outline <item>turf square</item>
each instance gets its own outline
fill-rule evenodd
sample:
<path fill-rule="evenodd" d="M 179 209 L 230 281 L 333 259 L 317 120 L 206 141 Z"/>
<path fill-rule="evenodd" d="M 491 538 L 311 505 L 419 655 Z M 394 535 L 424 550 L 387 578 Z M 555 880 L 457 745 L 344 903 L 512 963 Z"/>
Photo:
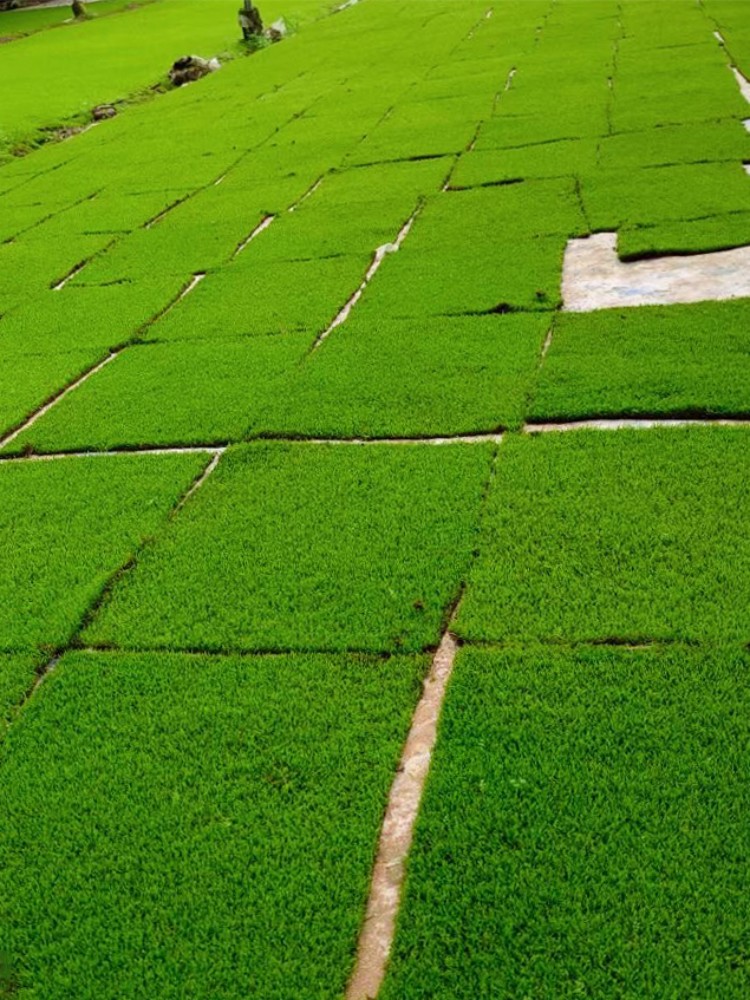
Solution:
<path fill-rule="evenodd" d="M 436 644 L 450 604 L 455 600 L 476 540 L 479 509 L 493 454 L 492 446 L 454 445 L 334 445 L 258 443 L 229 450 L 211 478 L 155 545 L 143 552 L 134 571 L 125 575 L 85 634 L 86 643 L 134 648 L 281 650 L 416 650 Z"/>
<path fill-rule="evenodd" d="M 742 957 L 749 910 L 746 873 L 750 852 L 746 815 L 750 804 L 747 785 L 737 778 L 748 770 L 750 657 L 740 650 L 668 648 L 643 650 L 531 648 L 523 652 L 464 649 L 456 662 L 410 862 L 404 903 L 383 1000 L 474 1000 L 478 997 L 663 997 L 671 995 L 743 998 L 750 988 L 750 970 Z"/>
<path fill-rule="evenodd" d="M 425 659 L 311 655 L 233 658 L 161 654 L 137 655 L 68 654 L 29 703 L 0 750 L 3 821 L 0 825 L 0 897 L 3 901 L 0 947 L 17 988 L 59 998 L 214 997 L 276 1000 L 309 996 L 334 999 L 343 994 L 365 905 L 370 871 L 386 799 L 426 664 Z"/>
<path fill-rule="evenodd" d="M 139 543 L 161 526 L 170 510 L 208 461 L 204 455 L 123 456 L 31 462 L 0 463 L 0 650 L 16 651 L 38 646 L 60 647 L 67 642 L 112 575 L 132 556 Z"/>
<path fill-rule="evenodd" d="M 747 466 L 750 449 L 749 429 L 702 428 L 610 432 L 592 431 L 519 437 L 503 443 L 479 545 L 480 553 L 459 611 L 457 627 L 463 638 L 488 640 L 542 638 L 554 640 L 749 640 L 750 626 L 750 546 L 744 526 L 750 507 Z"/>
<path fill-rule="evenodd" d="M 734 302 L 600 311 L 587 314 L 561 314 L 555 321 L 554 334 L 540 374 L 530 411 L 531 420 L 563 420 L 589 416 L 644 415 L 685 416 L 750 414 L 750 303 L 741 300 Z"/>

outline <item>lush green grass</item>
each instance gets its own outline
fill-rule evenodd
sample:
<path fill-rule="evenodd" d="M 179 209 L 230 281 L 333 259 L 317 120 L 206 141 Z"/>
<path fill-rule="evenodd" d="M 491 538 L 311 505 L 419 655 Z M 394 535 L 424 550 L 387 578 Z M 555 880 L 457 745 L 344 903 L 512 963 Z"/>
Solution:
<path fill-rule="evenodd" d="M 43 661 L 38 655 L 31 653 L 0 653 L 0 735 L 13 716 L 13 709 L 20 704 L 33 683 L 36 669 L 40 667 Z M 0 987 L 3 982 L 0 978 Z"/>
<path fill-rule="evenodd" d="M 479 997 L 541 997 L 662 998 L 678 996 L 744 998 L 750 988 L 745 932 L 750 914 L 746 873 L 750 855 L 748 786 L 741 778 L 748 769 L 748 654 L 735 650 L 648 649 L 531 649 L 524 651 L 463 650 L 456 664 L 409 867 L 405 901 L 383 1000 L 474 1000 Z"/>
<path fill-rule="evenodd" d="M 83 642 L 132 648 L 237 649 L 316 649 L 417 650 L 437 643 L 448 609 L 456 598 L 475 544 L 481 497 L 490 469 L 493 446 L 481 446 L 252 444 L 228 452 L 213 475 L 182 514 L 139 559 L 136 568 L 124 576 L 85 633 Z"/>
<path fill-rule="evenodd" d="M 153 444 L 219 443 L 241 439 L 252 422 L 255 426 L 265 401 L 280 397 L 288 391 L 288 382 L 281 377 L 296 366 L 309 347 L 309 336 L 298 335 L 253 337 L 236 340 L 179 341 L 131 347 L 65 399 L 11 444 L 12 451 L 31 449 L 39 451 L 94 449 Z M 284 404 L 289 406 L 289 396 L 283 395 Z"/>
<path fill-rule="evenodd" d="M 594 431 L 519 437 L 504 441 L 479 544 L 480 553 L 457 617 L 460 635 L 472 639 L 544 638 L 552 640 L 655 639 L 748 641 L 750 634 L 750 546 L 744 526 L 750 502 L 747 480 L 750 430 L 714 428 L 606 432 Z"/>
<path fill-rule="evenodd" d="M 750 307 L 745 300 L 733 302 L 601 311 L 587 314 L 561 314 L 556 320 L 552 342 L 539 376 L 530 411 L 531 420 L 567 419 L 587 416 L 640 415 L 750 415 Z"/>
<path fill-rule="evenodd" d="M 59 1000 L 210 997 L 286 1000 L 291 997 L 340 998 L 350 970 L 386 797 L 426 664 L 424 659 L 306 656 L 231 658 L 160 655 L 131 656 L 78 654 L 66 656 L 12 727 L 0 752 L 3 813 L 0 835 L 0 939 L 20 993 Z"/>
<path fill-rule="evenodd" d="M 349 321 L 335 331 L 303 365 L 293 368 L 265 398 L 254 414 L 251 429 L 258 432 L 294 435 L 345 437 L 430 436 L 488 431 L 519 424 L 524 414 L 528 394 L 550 320 L 544 314 L 378 321 L 375 309 L 364 312 L 355 311 Z"/>
<path fill-rule="evenodd" d="M 162 526 L 168 513 L 208 461 L 205 455 L 164 455 L 160 456 L 125 456 L 0 464 L 0 650 L 19 650 L 39 645 L 59 647 L 68 642 L 112 575 L 132 556 L 141 542 Z"/>

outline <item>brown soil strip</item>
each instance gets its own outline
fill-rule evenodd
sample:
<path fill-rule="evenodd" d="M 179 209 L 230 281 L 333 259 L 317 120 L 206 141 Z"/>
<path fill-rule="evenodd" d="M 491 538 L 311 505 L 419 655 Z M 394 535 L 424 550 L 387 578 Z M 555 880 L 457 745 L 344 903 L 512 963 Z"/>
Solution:
<path fill-rule="evenodd" d="M 346 993 L 346 1000 L 371 1000 L 377 996 L 383 981 L 392 945 L 408 854 L 437 735 L 437 728 L 448 682 L 452 672 L 458 645 L 454 637 L 446 631 L 435 655 L 417 708 L 390 794 L 382 829 L 365 918 L 359 941 L 355 968 Z"/>

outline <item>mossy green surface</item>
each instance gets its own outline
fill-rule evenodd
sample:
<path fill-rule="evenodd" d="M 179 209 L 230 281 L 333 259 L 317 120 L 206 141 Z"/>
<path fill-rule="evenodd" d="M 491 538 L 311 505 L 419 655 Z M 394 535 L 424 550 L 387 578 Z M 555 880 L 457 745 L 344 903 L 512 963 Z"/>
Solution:
<path fill-rule="evenodd" d="M 730 640 L 747 643 L 750 632 L 750 547 L 744 527 L 750 501 L 747 477 L 750 429 L 700 428 L 638 431 L 556 433 L 510 438 L 502 444 L 479 543 L 479 554 L 456 620 L 460 636 L 474 640 L 544 639 L 553 641 Z"/>
<path fill-rule="evenodd" d="M 108 998 L 261 997 L 272 1000 L 306 996 L 335 999 L 344 993 L 365 905 L 381 817 L 426 663 L 422 657 L 388 659 L 348 656 L 215 657 L 154 654 L 139 656 L 76 653 L 67 655 L 20 715 L 0 749 L 3 821 L 0 825 L 0 947 L 18 991 L 48 998 Z"/>
<path fill-rule="evenodd" d="M 481 498 L 490 472 L 493 446 L 447 445 L 369 446 L 260 443 L 238 447 L 226 453 L 216 471 L 180 516 L 139 559 L 135 568 L 123 577 L 85 633 L 83 641 L 98 646 L 193 649 L 261 649 L 412 651 L 436 645 L 452 603 L 456 600 L 476 541 Z"/>
<path fill-rule="evenodd" d="M 474 1000 L 478 997 L 663 997 L 677 995 L 742 999 L 750 987 L 744 942 L 750 910 L 745 873 L 750 856 L 747 787 L 740 777 L 748 768 L 748 654 L 739 650 L 668 648 L 644 650 L 530 648 L 524 651 L 463 649 L 456 662 L 411 857 L 396 941 L 382 997 L 386 1000 Z"/>

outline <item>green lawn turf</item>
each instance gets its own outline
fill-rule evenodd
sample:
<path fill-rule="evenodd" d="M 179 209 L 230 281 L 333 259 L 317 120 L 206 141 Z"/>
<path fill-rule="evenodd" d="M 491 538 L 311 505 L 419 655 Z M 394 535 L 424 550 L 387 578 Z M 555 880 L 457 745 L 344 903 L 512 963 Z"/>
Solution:
<path fill-rule="evenodd" d="M 530 648 L 524 651 L 463 650 L 457 660 L 410 860 L 405 897 L 383 1000 L 475 1000 L 480 997 L 600 998 L 747 997 L 750 987 L 746 933 L 750 912 L 746 876 L 750 855 L 748 782 L 750 658 L 741 650 L 665 648 L 643 650 Z"/>
<path fill-rule="evenodd" d="M 269 397 L 290 404 L 287 381 L 281 376 L 296 368 L 309 347 L 310 337 L 302 333 L 278 336 L 248 337 L 240 339 L 192 340 L 137 345 L 130 348 L 57 405 L 9 446 L 14 453 L 31 448 L 39 452 L 91 449 L 103 450 L 123 446 L 221 443 L 241 439 Z"/>
<path fill-rule="evenodd" d="M 744 527 L 750 504 L 747 469 L 750 452 L 750 430 L 713 428 L 605 432 L 595 431 L 516 437 L 503 443 L 479 544 L 480 553 L 458 614 L 457 631 L 467 639 L 494 640 L 539 638 L 553 640 L 732 640 L 748 642 L 750 635 L 750 544 Z"/>
<path fill-rule="evenodd" d="M 584 314 L 562 314 L 556 319 L 553 338 L 542 368 L 530 410 L 530 420 L 561 420 L 592 416 L 637 415 L 750 415 L 750 303 L 741 300 L 733 302 L 601 311 Z"/>
<path fill-rule="evenodd" d="M 135 655 L 67 655 L 22 712 L 0 749 L 3 821 L 0 825 L 0 945 L 19 995 L 75 1000 L 119 1000 L 142 997 L 283 1000 L 299 997 L 339 1000 L 351 968 L 386 798 L 426 665 L 425 659 L 310 655 L 234 658 L 161 654 Z"/>
<path fill-rule="evenodd" d="M 123 577 L 84 634 L 83 642 L 99 646 L 193 649 L 413 651 L 437 644 L 448 610 L 458 594 L 476 539 L 481 497 L 490 472 L 493 446 L 453 445 L 366 446 L 262 443 L 240 446 L 227 453 L 211 478 L 155 545 L 142 553 L 134 570 Z"/>
<path fill-rule="evenodd" d="M 170 510 L 207 463 L 207 455 L 123 456 L 0 464 L 0 650 L 17 651 L 41 645 L 58 648 L 68 641 L 112 575 L 131 557 L 142 541 L 160 528 Z"/>
<path fill-rule="evenodd" d="M 417 437 L 483 432 L 517 425 L 523 417 L 531 384 L 550 320 L 544 313 L 481 317 L 442 317 L 379 321 L 375 310 L 355 311 L 349 320 L 334 332 L 304 364 L 290 369 L 256 409 L 249 429 L 254 433 L 342 437 Z"/>

